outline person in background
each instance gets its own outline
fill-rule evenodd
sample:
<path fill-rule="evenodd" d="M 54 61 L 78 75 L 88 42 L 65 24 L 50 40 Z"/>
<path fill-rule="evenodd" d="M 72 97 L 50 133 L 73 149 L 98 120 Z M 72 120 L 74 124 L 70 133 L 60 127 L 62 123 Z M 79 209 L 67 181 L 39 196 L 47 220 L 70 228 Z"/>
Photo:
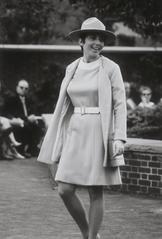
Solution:
<path fill-rule="evenodd" d="M 15 138 L 13 133 L 14 129 L 14 127 L 20 125 L 17 120 L 15 123 L 14 120 L 6 119 L 8 118 L 2 117 L 0 116 L 0 141 L 1 147 L 0 152 L 0 159 L 2 156 L 2 159 L 24 159 L 24 156 L 20 154 L 17 150 L 17 147 L 21 145 L 21 143 L 17 142 Z"/>
<path fill-rule="evenodd" d="M 9 118 L 10 119 L 19 119 L 22 121 L 22 125 L 14 128 L 14 134 L 16 138 L 17 141 L 21 143 L 21 144 L 18 148 L 19 152 L 27 157 L 33 156 L 37 155 L 39 150 L 37 146 L 39 143 L 42 136 L 42 126 L 40 123 L 41 119 L 42 118 L 35 115 L 32 109 L 33 108 L 33 104 L 32 100 L 28 97 L 29 88 L 29 84 L 25 79 L 21 79 L 17 84 L 16 88 L 16 92 L 13 96 L 9 97 L 4 101 L 3 114 L 4 116 Z"/>
<path fill-rule="evenodd" d="M 124 83 L 126 95 L 127 110 L 129 112 L 135 109 L 136 108 L 136 104 L 132 98 L 131 97 L 131 83 L 126 81 L 124 81 Z"/>
<path fill-rule="evenodd" d="M 119 66 L 111 60 L 101 55 L 104 44 L 108 44 L 116 37 L 113 33 L 106 30 L 105 25 L 95 17 L 91 17 L 83 22 L 81 29 L 71 32 L 69 36 L 73 39 L 77 39 L 82 50 L 83 56 L 74 61 L 67 67 L 65 77 L 62 83 L 59 96 L 56 107 L 46 134 L 37 160 L 49 164 L 54 164 L 58 165 L 55 179 L 58 184 L 58 191 L 66 207 L 78 226 L 84 239 L 100 239 L 99 231 L 103 217 L 104 206 L 103 187 L 107 185 L 118 185 L 122 183 L 119 166 L 124 165 L 123 151 L 126 140 L 126 99 L 124 86 Z M 86 212 L 82 203 L 76 192 L 77 187 L 83 185 L 88 191 L 90 199 L 90 204 L 89 217 L 87 217 Z"/>
<path fill-rule="evenodd" d="M 4 131 L 8 129 L 14 125 L 13 120 L 10 120 L 7 118 L 0 116 L 0 118 L 1 130 L 5 130 Z M 11 132 L 8 136 L 12 145 L 16 147 L 20 146 L 21 144 L 20 142 L 16 141 L 15 137 L 13 132 L 11 130 Z"/>
<path fill-rule="evenodd" d="M 138 105 L 138 107 L 143 108 L 154 109 L 155 107 L 155 103 L 151 101 L 152 93 L 152 91 L 150 87 L 146 86 L 141 86 L 139 90 L 140 94 L 141 101 Z"/>
<path fill-rule="evenodd" d="M 16 141 L 16 140 L 13 133 L 13 128 L 18 125 L 20 126 L 22 122 L 21 121 L 20 119 L 16 120 L 15 119 L 11 119 L 11 120 L 7 118 L 1 116 L 1 111 L 0 113 L 0 159 L 16 159 L 14 158 L 22 159 L 24 158 L 21 154 L 17 152 L 16 147 L 20 146 L 21 144 L 20 142 Z M 0 83 L 0 92 L 1 90 L 1 81 Z"/>
<path fill-rule="evenodd" d="M 162 106 L 162 84 L 159 84 L 158 87 L 159 94 L 159 98 L 157 104 L 157 106 L 161 108 Z"/>

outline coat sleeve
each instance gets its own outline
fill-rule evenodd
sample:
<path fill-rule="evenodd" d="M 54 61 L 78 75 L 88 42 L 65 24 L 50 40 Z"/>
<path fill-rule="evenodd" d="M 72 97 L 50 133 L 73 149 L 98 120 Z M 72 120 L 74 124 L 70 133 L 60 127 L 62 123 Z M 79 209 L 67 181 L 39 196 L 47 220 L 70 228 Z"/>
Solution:
<path fill-rule="evenodd" d="M 112 89 L 112 101 L 114 120 L 114 140 L 121 140 L 125 142 L 126 142 L 126 124 L 127 116 L 126 105 L 126 101 L 125 90 L 123 81 L 120 69 L 118 65 L 116 64 L 115 64 L 112 70 L 112 73 L 110 77 L 111 81 Z"/>

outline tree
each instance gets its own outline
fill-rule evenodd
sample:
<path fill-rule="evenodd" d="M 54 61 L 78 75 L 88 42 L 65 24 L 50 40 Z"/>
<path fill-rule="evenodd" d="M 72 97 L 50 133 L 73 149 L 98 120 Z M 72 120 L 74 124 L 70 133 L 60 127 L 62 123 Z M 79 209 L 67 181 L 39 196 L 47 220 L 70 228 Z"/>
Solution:
<path fill-rule="evenodd" d="M 80 23 L 85 17 L 86 9 L 83 4 L 76 6 L 71 5 L 68 0 L 11 0 L 1 0 L 0 7 L 1 18 L 0 19 L 0 25 L 1 29 L 0 36 L 1 43 L 9 43 L 26 44 L 30 43 L 37 44 L 41 43 L 43 44 L 47 43 L 56 44 L 57 42 L 61 43 L 65 40 L 67 33 Z"/>
<path fill-rule="evenodd" d="M 98 17 L 111 29 L 113 22 L 124 22 L 124 24 L 128 26 L 133 30 L 142 35 L 144 38 L 151 37 L 155 39 L 159 38 L 159 34 L 161 34 L 162 30 L 162 1 L 160 0 L 118 0 L 81 0 L 79 1 L 75 0 L 71 0 L 71 3 L 76 5 L 81 2 L 84 2 L 88 9 L 89 16 L 94 16 Z"/>
<path fill-rule="evenodd" d="M 0 39 L 1 43 L 32 43 L 36 44 L 40 43 L 45 44 L 58 44 L 67 43 L 66 35 L 71 30 L 79 28 L 82 21 L 88 17 L 95 16 L 102 20 L 111 31 L 114 22 L 122 22 L 130 28 L 138 33 L 145 38 L 151 38 L 157 41 L 161 41 L 162 23 L 162 0 L 104 0 L 33 0 L 0 0 Z"/>
<path fill-rule="evenodd" d="M 47 37 L 48 39 L 48 34 L 46 26 L 47 24 L 47 17 L 51 10 L 51 5 L 49 1 L 47 0 L 46 1 L 40 0 L 35 1 L 29 0 L 12 0 L 10 1 L 3 1 L 3 11 L 1 15 L 1 25 L 4 34 L 3 43 L 33 43 L 38 42 L 44 40 L 45 42 Z"/>

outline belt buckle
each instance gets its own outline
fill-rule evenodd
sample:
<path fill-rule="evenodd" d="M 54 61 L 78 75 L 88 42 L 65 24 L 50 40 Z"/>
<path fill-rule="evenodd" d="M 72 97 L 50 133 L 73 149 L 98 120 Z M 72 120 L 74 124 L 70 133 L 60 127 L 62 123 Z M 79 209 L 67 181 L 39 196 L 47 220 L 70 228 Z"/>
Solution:
<path fill-rule="evenodd" d="M 81 107 L 81 115 L 84 115 L 85 113 L 85 107 Z"/>

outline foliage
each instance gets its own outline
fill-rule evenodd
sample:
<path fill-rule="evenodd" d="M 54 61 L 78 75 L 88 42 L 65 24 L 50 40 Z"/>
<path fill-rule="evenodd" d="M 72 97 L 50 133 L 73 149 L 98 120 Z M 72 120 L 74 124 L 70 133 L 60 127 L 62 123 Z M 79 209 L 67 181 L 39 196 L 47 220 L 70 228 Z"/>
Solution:
<path fill-rule="evenodd" d="M 13 43 L 26 44 L 30 43 L 37 44 L 62 44 L 68 42 L 66 38 L 67 33 L 72 30 L 78 28 L 83 20 L 88 17 L 93 16 L 99 17 L 106 25 L 110 30 L 112 27 L 114 22 L 123 22 L 133 30 L 139 33 L 144 37 L 150 37 L 159 42 L 161 38 L 162 22 L 162 7 L 161 0 L 141 0 L 143 1 L 135 0 L 101 0 L 103 1 L 95 0 L 22 0 L 0 0 L 0 43 Z"/>
<path fill-rule="evenodd" d="M 59 44 L 61 40 L 61 43 L 67 43 L 68 39 L 67 38 L 68 33 L 74 29 L 78 28 L 78 26 L 80 26 L 82 21 L 84 20 L 87 13 L 87 10 L 83 3 L 76 6 L 70 4 L 69 1 L 65 0 L 51 0 L 53 1 L 53 5 L 55 9 L 55 15 L 53 14 L 50 15 L 49 22 L 50 28 L 53 29 L 53 33 L 51 39 L 49 39 L 49 43 L 53 44 L 51 43 Z"/>
<path fill-rule="evenodd" d="M 143 1 L 135 0 L 101 0 L 103 1 L 95 0 L 83 0 L 78 2 L 84 2 L 88 8 L 89 16 L 96 16 L 98 17 L 105 22 L 107 26 L 111 27 L 113 22 L 123 22 L 133 30 L 139 33 L 144 37 L 146 37 L 150 36 L 156 39 L 157 39 L 162 29 L 162 5 L 161 0 L 141 0 Z M 70 1 L 76 4 L 77 4 L 78 0 L 72 0 Z"/>
<path fill-rule="evenodd" d="M 1 0 L 0 7 L 0 12 L 1 16 L 0 21 L 1 30 L 0 35 L 1 33 L 0 39 L 2 43 L 23 44 L 29 44 L 27 43 L 36 44 L 43 44 L 47 43 L 56 44 L 57 42 L 64 41 L 68 32 L 77 26 L 83 19 L 86 11 L 84 5 L 79 5 L 79 7 L 74 7 L 70 4 L 68 0 L 35 0 L 37 1 L 29 0 Z"/>
<path fill-rule="evenodd" d="M 126 77 L 128 81 L 134 82 L 133 83 L 134 87 L 132 90 L 133 94 L 137 93 L 136 94 L 135 100 L 138 104 L 139 96 L 139 88 L 141 85 L 145 85 L 149 86 L 152 90 L 153 93 L 152 98 L 153 101 L 156 102 L 162 97 L 162 87 L 161 76 L 162 74 L 161 53 L 157 54 L 153 53 L 148 53 L 146 54 L 138 55 L 134 56 L 134 61 L 132 61 L 132 64 L 130 70 L 128 65 L 131 60 L 131 55 L 127 60 L 126 66 L 127 68 L 127 72 L 128 70 L 130 71 L 130 75 Z"/>
<path fill-rule="evenodd" d="M 61 64 L 57 63 L 52 63 L 47 66 L 43 68 L 41 72 L 42 76 L 39 82 L 35 82 L 32 88 L 30 93 L 31 95 L 31 97 L 35 103 L 35 112 L 42 113 L 47 113 L 51 112 L 52 113 L 53 111 L 58 98 L 59 91 L 60 85 L 60 80 L 63 79 L 64 73 L 65 75 L 65 70 L 63 66 Z"/>
<path fill-rule="evenodd" d="M 134 110 L 130 112 L 129 113 L 127 118 L 128 132 L 128 137 L 138 137 L 142 138 L 159 139 L 161 140 L 162 138 L 162 124 L 161 126 L 162 118 L 162 103 L 159 103 L 156 107 L 152 109 L 148 108 L 142 108 L 138 107 Z"/>
<path fill-rule="evenodd" d="M 45 40 L 47 32 L 46 31 L 47 17 L 50 11 L 50 7 L 49 2 L 45 1 L 38 0 L 36 1 L 26 0 L 28 1 L 22 0 L 13 0 L 9 1 L 3 1 L 3 11 L 1 14 L 1 25 L 3 30 L 4 36 L 3 44 L 4 43 L 31 43 L 38 42 L 39 44 L 39 38 L 41 41 L 41 39 Z"/>

